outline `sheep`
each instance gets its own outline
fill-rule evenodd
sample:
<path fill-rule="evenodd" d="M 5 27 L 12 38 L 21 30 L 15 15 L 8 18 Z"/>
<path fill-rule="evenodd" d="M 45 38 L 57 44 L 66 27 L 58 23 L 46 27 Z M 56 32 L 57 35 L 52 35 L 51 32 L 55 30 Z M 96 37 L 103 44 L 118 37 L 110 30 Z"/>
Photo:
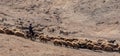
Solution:
<path fill-rule="evenodd" d="M 112 52 L 113 50 L 114 49 L 110 46 L 106 46 L 102 48 L 104 49 L 103 50 Z"/>
<path fill-rule="evenodd" d="M 19 31 L 16 31 L 15 30 L 14 35 L 22 37 L 25 37 L 25 34 L 24 33 Z"/>
<path fill-rule="evenodd" d="M 78 40 L 79 42 L 79 48 L 84 48 L 93 49 L 93 47 L 95 43 L 93 41 L 86 39 L 82 40 L 84 39 L 80 39 Z"/>
<path fill-rule="evenodd" d="M 45 37 L 44 33 L 40 33 L 38 37 L 41 38 L 41 37 Z"/>
<path fill-rule="evenodd" d="M 103 44 L 101 43 L 105 40 L 99 39 L 98 38 L 97 43 Z"/>
<path fill-rule="evenodd" d="M 74 48 L 78 48 L 78 43 L 74 41 L 75 42 L 66 41 L 66 39 L 64 38 L 60 38 L 56 39 L 57 41 L 56 42 L 61 46 L 69 47 Z M 69 40 L 68 38 L 67 40 Z M 58 43 L 58 41 L 59 41 L 59 42 Z"/>
<path fill-rule="evenodd" d="M 102 50 L 107 51 L 113 52 L 111 51 L 113 51 L 113 47 L 109 46 L 108 43 L 105 43 L 101 45 L 102 49 Z"/>
<path fill-rule="evenodd" d="M 54 45 L 56 45 L 56 46 L 61 45 L 58 43 L 60 42 L 56 40 L 53 41 Z"/>
<path fill-rule="evenodd" d="M 13 31 L 9 29 L 6 29 L 4 30 L 6 34 L 13 35 L 14 35 L 14 32 Z"/>
<path fill-rule="evenodd" d="M 63 41 L 62 44 L 63 46 L 68 47 L 68 42 L 67 41 Z"/>
<path fill-rule="evenodd" d="M 67 45 L 66 43 L 66 46 L 69 47 L 76 49 L 79 49 L 81 47 L 81 43 L 78 39 L 74 39 L 74 41 L 70 42 L 72 41 L 66 41 Z"/>
<path fill-rule="evenodd" d="M 79 43 L 77 42 L 70 42 L 72 43 L 72 47 L 75 49 L 79 49 Z"/>
<path fill-rule="evenodd" d="M 114 51 L 118 50 L 118 46 L 120 45 L 113 43 L 117 40 L 109 40 L 111 41 L 105 40 L 100 40 L 100 39 L 96 42 L 101 45 L 102 49 L 102 50 L 109 51 Z"/>
<path fill-rule="evenodd" d="M 62 41 L 60 40 L 54 39 L 56 40 L 53 40 L 54 45 L 58 46 L 62 46 L 62 42 L 61 44 Z"/>
<path fill-rule="evenodd" d="M 92 43 L 88 43 L 86 44 L 87 48 L 88 49 L 92 50 L 94 46 L 94 44 Z"/>
<path fill-rule="evenodd" d="M 108 40 L 109 43 L 115 43 L 117 41 L 115 40 Z"/>
<path fill-rule="evenodd" d="M 86 39 L 84 40 L 87 42 L 88 42 L 92 43 L 93 41 Z"/>
<path fill-rule="evenodd" d="M 40 41 L 46 43 L 47 43 L 47 39 L 45 35 L 40 35 L 39 38 Z"/>
<path fill-rule="evenodd" d="M 118 48 L 118 52 L 120 53 L 120 45 Z"/>
<path fill-rule="evenodd" d="M 108 45 L 114 48 L 118 48 L 119 46 L 119 44 L 113 44 L 112 43 L 108 44 Z"/>
<path fill-rule="evenodd" d="M 61 40 L 61 42 L 62 46 L 69 47 L 70 42 L 68 41 Z"/>
<path fill-rule="evenodd" d="M 102 47 L 99 45 L 100 46 L 96 45 L 93 45 L 93 50 L 102 50 Z"/>
<path fill-rule="evenodd" d="M 41 37 L 40 41 L 41 39 L 41 42 L 47 43 L 48 41 L 48 39 L 44 37 Z"/>
<path fill-rule="evenodd" d="M 66 47 L 69 47 L 72 48 L 70 47 L 74 48 L 73 43 L 69 41 L 65 41 L 63 45 Z"/>
<path fill-rule="evenodd" d="M 99 44 L 97 40 L 97 42 L 95 41 L 93 41 L 89 40 L 88 42 L 87 40 L 87 48 L 91 50 L 102 50 L 100 42 Z"/>
<path fill-rule="evenodd" d="M 4 31 L 1 27 L 0 29 L 0 33 L 4 33 Z"/>
<path fill-rule="evenodd" d="M 63 46 L 68 47 L 68 43 L 66 41 L 62 40 L 60 40 L 61 46 Z"/>
<path fill-rule="evenodd" d="M 85 41 L 80 41 L 79 44 L 79 48 L 87 48 L 87 42 Z"/>
<path fill-rule="evenodd" d="M 114 43 L 116 41 L 114 40 L 110 41 L 106 40 L 98 40 L 97 43 L 101 45 L 102 49 L 102 50 L 107 51 L 116 51 L 117 50 L 119 45 Z"/>
<path fill-rule="evenodd" d="M 62 40 L 66 40 L 66 38 L 63 38 L 59 36 L 58 37 L 57 39 Z"/>
<path fill-rule="evenodd" d="M 77 39 L 65 39 L 65 41 L 71 41 L 69 42 L 78 41 L 78 39 Z"/>
<path fill-rule="evenodd" d="M 51 38 L 50 39 L 48 35 L 43 35 L 45 34 L 41 35 L 40 34 L 39 39 L 40 41 L 46 43 L 49 41 L 53 40 Z"/>
<path fill-rule="evenodd" d="M 109 44 L 107 40 L 100 39 L 96 41 L 98 42 L 94 45 L 100 45 L 98 46 L 103 45 Z"/>
<path fill-rule="evenodd" d="M 119 44 L 115 44 L 109 43 L 111 44 L 107 44 L 113 48 L 113 51 L 118 51 Z"/>
<path fill-rule="evenodd" d="M 119 47 L 117 48 L 113 48 L 114 53 L 115 52 L 119 52 Z"/>
<path fill-rule="evenodd" d="M 73 47 L 73 43 L 69 41 L 66 41 L 57 39 L 58 42 L 60 46 L 71 47 Z"/>
<path fill-rule="evenodd" d="M 50 39 L 50 41 L 52 41 L 56 39 L 59 39 L 55 37 L 46 37 Z"/>

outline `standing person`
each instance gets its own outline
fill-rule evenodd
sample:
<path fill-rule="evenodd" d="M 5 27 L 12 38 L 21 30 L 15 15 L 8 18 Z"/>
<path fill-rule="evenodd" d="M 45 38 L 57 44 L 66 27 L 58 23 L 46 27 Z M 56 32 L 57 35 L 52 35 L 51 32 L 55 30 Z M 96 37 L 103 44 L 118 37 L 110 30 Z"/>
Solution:
<path fill-rule="evenodd" d="M 29 32 L 33 37 L 35 33 L 34 34 L 33 28 L 31 23 L 29 26 Z"/>

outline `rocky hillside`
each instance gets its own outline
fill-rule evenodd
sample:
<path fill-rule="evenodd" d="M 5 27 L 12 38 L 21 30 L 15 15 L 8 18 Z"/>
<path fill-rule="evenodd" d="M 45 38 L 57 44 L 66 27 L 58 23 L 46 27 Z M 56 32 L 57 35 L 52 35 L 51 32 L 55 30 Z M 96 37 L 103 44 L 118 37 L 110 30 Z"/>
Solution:
<path fill-rule="evenodd" d="M 17 26 L 19 19 L 21 19 L 23 26 L 27 26 L 30 22 L 39 27 L 37 28 L 44 28 L 42 31 L 43 32 L 50 35 L 57 36 L 72 37 L 72 38 L 75 37 L 75 38 L 80 37 L 93 39 L 100 38 L 112 39 L 113 38 L 119 40 L 120 29 L 119 24 L 120 18 L 119 14 L 120 10 L 120 0 L 33 0 L 35 1 L 31 0 L 0 0 L 0 18 L 2 26 L 3 24 L 7 26 Z M 51 29 L 53 29 L 56 31 L 52 31 L 51 33 Z M 48 28 L 45 28 L 46 26 Z"/>

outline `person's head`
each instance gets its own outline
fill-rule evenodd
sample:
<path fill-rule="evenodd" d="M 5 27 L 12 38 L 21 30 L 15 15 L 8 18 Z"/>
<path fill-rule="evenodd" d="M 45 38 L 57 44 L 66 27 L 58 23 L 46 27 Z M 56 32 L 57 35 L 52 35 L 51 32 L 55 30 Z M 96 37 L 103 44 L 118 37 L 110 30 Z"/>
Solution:
<path fill-rule="evenodd" d="M 31 22 L 30 25 L 32 25 Z"/>

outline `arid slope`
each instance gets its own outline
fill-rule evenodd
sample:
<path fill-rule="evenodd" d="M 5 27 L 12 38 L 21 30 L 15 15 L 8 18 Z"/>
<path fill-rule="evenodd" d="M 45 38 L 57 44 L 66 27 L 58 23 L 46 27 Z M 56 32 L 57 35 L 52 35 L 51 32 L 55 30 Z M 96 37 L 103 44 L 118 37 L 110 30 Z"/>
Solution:
<path fill-rule="evenodd" d="M 0 56 L 119 56 L 120 54 L 115 52 L 106 52 L 102 51 L 100 52 L 96 52 L 84 49 L 77 50 L 63 47 L 58 47 L 54 46 L 51 44 L 47 44 L 35 42 L 33 42 L 29 40 L 19 37 L 10 35 L 0 34 Z"/>

